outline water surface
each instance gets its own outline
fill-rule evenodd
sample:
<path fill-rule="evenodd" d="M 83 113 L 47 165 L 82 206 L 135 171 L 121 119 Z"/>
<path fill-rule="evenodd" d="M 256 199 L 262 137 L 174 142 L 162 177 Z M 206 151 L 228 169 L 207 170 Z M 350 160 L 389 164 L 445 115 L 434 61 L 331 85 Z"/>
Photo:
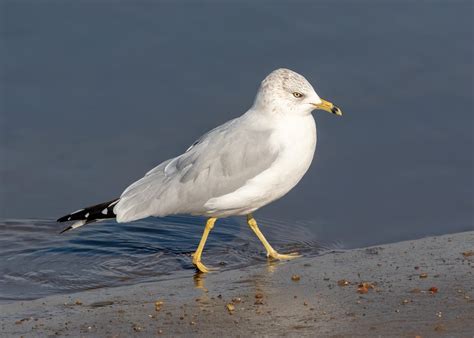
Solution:
<path fill-rule="evenodd" d="M 147 219 L 129 224 L 118 224 L 112 221 L 100 222 L 94 227 L 84 227 L 79 231 L 72 231 L 59 235 L 57 230 L 61 227 L 54 221 L 42 220 L 13 220 L 0 223 L 0 302 L 38 298 L 47 295 L 150 281 L 154 281 L 186 275 L 190 277 L 195 274 L 191 254 L 196 248 L 201 236 L 205 219 L 187 216 L 176 216 L 160 219 Z M 221 270 L 241 268 L 255 264 L 263 264 L 267 261 L 263 246 L 252 233 L 251 229 L 239 223 L 237 219 L 230 218 L 219 221 L 211 233 L 203 254 L 203 262 L 209 267 Z M 262 219 L 261 229 L 272 241 L 272 245 L 281 252 L 297 252 L 306 256 L 316 254 L 331 247 L 337 247 L 337 243 L 325 245 L 318 242 L 305 226 L 297 223 L 290 227 L 275 220 Z"/>

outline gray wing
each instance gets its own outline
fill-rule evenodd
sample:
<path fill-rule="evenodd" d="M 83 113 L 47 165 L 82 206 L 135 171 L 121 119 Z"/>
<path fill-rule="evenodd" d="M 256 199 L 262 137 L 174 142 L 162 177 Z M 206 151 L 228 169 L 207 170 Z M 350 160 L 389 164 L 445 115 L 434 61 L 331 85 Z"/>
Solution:
<path fill-rule="evenodd" d="M 244 185 L 247 181 L 270 167 L 278 155 L 277 151 L 270 146 L 269 138 L 272 130 L 255 130 L 240 119 L 234 119 L 210 131 L 193 144 L 186 152 L 175 158 L 165 161 L 150 171 L 141 179 L 129 186 L 123 193 L 114 210 L 120 223 L 150 216 L 161 216 L 180 213 L 200 214 L 205 212 L 204 205 L 209 199 L 227 194 L 236 190 Z"/>

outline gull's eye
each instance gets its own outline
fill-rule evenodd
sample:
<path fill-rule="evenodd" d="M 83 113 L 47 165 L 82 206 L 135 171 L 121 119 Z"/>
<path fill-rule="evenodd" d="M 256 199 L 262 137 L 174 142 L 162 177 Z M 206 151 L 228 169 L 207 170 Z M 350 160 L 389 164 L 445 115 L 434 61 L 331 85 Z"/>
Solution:
<path fill-rule="evenodd" d="M 302 98 L 303 96 L 303 94 L 299 92 L 293 92 L 293 96 L 296 98 Z"/>

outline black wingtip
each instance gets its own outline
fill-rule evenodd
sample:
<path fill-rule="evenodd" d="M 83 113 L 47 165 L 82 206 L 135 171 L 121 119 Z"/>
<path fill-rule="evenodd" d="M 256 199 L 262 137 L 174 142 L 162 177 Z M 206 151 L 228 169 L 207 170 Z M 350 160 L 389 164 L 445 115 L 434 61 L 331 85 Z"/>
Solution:
<path fill-rule="evenodd" d="M 68 221 L 68 217 L 70 220 L 70 215 L 65 215 L 67 216 L 64 216 L 56 220 L 56 222 L 64 222 Z"/>
<path fill-rule="evenodd" d="M 70 214 L 61 217 L 56 221 L 59 222 L 78 221 L 85 220 L 89 222 L 100 219 L 110 219 L 115 218 L 115 214 L 113 210 L 115 205 L 119 200 L 117 197 L 116 199 L 88 207 L 78 210 Z"/>
<path fill-rule="evenodd" d="M 73 229 L 73 227 L 71 226 L 69 226 L 65 228 L 58 234 L 62 234 L 67 231 Z"/>

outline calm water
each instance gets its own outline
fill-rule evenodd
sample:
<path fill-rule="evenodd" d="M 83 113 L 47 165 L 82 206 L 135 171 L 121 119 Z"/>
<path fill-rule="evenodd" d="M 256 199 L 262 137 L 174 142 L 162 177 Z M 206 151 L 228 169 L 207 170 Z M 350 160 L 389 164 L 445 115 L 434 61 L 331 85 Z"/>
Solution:
<path fill-rule="evenodd" d="M 342 107 L 346 115 L 340 119 L 322 112 L 316 113 L 319 140 L 315 161 L 302 182 L 284 198 L 257 213 L 271 242 L 284 251 L 294 249 L 316 255 L 324 247 L 355 247 L 473 229 L 473 53 L 472 2 L 342 2 L 315 4 L 309 2 L 244 4 L 145 2 L 33 1 L 1 2 L 1 7 L 0 195 L 0 300 L 25 299 L 56 293 L 191 274 L 190 256 L 201 236 L 203 219 L 184 217 L 146 220 L 130 224 L 101 223 L 58 236 L 60 228 L 53 220 L 69 211 L 116 197 L 126 186 L 158 163 L 183 151 L 204 132 L 244 112 L 250 106 L 260 81 L 273 69 L 284 66 L 306 75 L 319 94 Z M 214 266 L 224 261 L 223 269 L 262 263 L 261 247 L 240 219 L 231 218 L 219 223 L 210 239 L 205 261 Z"/>
<path fill-rule="evenodd" d="M 104 222 L 98 227 L 86 227 L 82 231 L 59 236 L 57 223 L 46 220 L 20 220 L 3 222 L 0 226 L 0 243 L 2 258 L 0 266 L 0 303 L 20 299 L 31 299 L 55 293 L 64 293 L 108 286 L 114 286 L 148 281 L 152 281 L 186 275 L 190 277 L 194 274 L 191 255 L 195 250 L 202 234 L 202 219 L 195 217 L 169 217 L 159 220 L 148 219 L 130 224 L 117 224 L 113 222 Z M 203 255 L 203 261 L 206 265 L 220 270 L 233 269 L 266 262 L 263 247 L 253 234 L 250 229 L 230 218 L 219 222 L 209 239 Z M 276 238 L 271 242 L 282 252 L 298 252 L 306 256 L 316 254 L 327 249 L 337 247 L 337 243 L 323 245 L 317 241 L 304 225 L 296 223 L 290 229 L 286 224 L 273 220 L 263 219 L 262 229 L 269 237 Z"/>

